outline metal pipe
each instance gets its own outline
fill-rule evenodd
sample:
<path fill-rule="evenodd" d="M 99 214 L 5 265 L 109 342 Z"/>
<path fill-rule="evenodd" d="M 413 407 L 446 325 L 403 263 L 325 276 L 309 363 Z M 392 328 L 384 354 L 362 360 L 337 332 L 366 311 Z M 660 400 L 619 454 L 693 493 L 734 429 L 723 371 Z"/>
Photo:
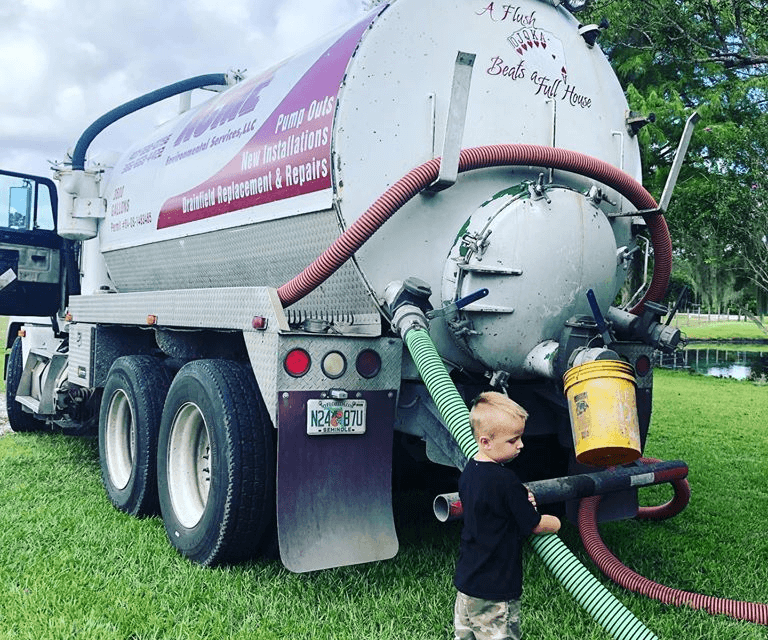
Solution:
<path fill-rule="evenodd" d="M 647 463 L 634 462 L 632 466 L 616 467 L 603 471 L 529 482 L 525 484 L 534 496 L 538 505 L 552 503 L 615 492 L 638 487 L 664 483 L 686 478 L 688 473 L 687 464 L 681 460 L 649 462 Z M 461 518 L 463 513 L 458 493 L 439 494 L 433 501 L 433 510 L 438 520 L 444 522 Z"/>

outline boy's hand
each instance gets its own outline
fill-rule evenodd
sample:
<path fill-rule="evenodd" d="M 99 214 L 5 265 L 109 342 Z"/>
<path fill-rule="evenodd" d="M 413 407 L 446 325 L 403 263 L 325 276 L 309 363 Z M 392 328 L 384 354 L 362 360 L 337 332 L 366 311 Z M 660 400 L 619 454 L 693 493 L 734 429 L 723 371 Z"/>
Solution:
<path fill-rule="evenodd" d="M 537 504 L 534 496 L 530 490 L 528 490 L 528 498 L 529 502 L 533 505 L 534 509 L 537 509 Z"/>

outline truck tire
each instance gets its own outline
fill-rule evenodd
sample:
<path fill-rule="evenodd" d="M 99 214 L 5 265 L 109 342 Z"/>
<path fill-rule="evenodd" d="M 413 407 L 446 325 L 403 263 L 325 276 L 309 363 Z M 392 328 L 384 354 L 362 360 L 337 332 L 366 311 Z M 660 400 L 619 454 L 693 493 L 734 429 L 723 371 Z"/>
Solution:
<path fill-rule="evenodd" d="M 35 418 L 34 415 L 23 410 L 21 405 L 14 399 L 23 373 L 23 355 L 21 338 L 17 337 L 13 343 L 7 363 L 6 378 L 6 405 L 9 422 L 14 432 L 29 432 L 42 431 L 47 429 L 45 421 Z"/>
<path fill-rule="evenodd" d="M 108 374 L 100 407 L 98 434 L 99 456 L 103 484 L 110 500 L 116 508 L 134 516 L 156 515 L 159 511 L 157 492 L 157 438 L 164 403 L 170 383 L 170 375 L 159 359 L 149 356 L 124 356 L 115 360 Z"/>
<path fill-rule="evenodd" d="M 228 360 L 199 360 L 188 363 L 180 369 L 171 385 L 164 408 L 158 443 L 158 486 L 160 506 L 168 538 L 175 548 L 193 561 L 205 566 L 233 563 L 267 552 L 275 526 L 274 507 L 275 459 L 273 429 L 252 371 L 242 365 Z"/>

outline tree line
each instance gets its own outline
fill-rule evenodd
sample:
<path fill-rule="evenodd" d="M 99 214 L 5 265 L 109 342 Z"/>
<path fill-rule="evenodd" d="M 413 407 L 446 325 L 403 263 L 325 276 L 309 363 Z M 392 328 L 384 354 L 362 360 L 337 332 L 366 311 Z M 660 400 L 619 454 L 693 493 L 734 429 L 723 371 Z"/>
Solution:
<path fill-rule="evenodd" d="M 688 285 L 696 302 L 711 310 L 739 307 L 764 314 L 768 297 L 768 36 L 768 2 L 761 0 L 597 0 L 579 19 L 585 24 L 598 24 L 605 18 L 609 24 L 598 40 L 625 88 L 631 109 L 645 115 L 653 112 L 657 118 L 639 131 L 645 186 L 655 195 L 660 195 L 670 169 L 674 151 L 688 116 L 695 110 L 701 114 L 666 217 L 675 249 L 671 301 L 683 285 Z"/>

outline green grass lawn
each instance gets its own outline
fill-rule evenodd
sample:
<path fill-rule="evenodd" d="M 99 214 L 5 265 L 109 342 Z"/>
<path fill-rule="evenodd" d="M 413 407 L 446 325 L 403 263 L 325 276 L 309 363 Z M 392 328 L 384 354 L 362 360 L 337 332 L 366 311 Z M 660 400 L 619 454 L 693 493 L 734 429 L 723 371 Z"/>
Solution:
<path fill-rule="evenodd" d="M 680 329 L 689 339 L 702 340 L 759 340 L 768 341 L 768 335 L 756 324 L 750 320 L 742 321 L 716 321 L 708 322 L 697 317 L 684 315 L 675 317 L 672 324 Z M 768 326 L 764 321 L 764 326 Z"/>
<path fill-rule="evenodd" d="M 0 438 L 0 639 L 225 639 L 450 639 L 454 592 L 451 582 L 461 524 L 439 524 L 430 514 L 431 495 L 413 492 L 396 496 L 396 517 L 401 545 L 400 554 L 392 561 L 299 575 L 291 574 L 273 560 L 214 570 L 194 566 L 170 549 L 160 519 L 136 520 L 110 507 L 101 485 L 95 442 L 60 436 L 17 434 Z M 621 521 L 600 526 L 607 544 L 620 559 L 642 574 L 673 587 L 730 598 L 768 602 L 768 387 L 656 370 L 653 424 L 645 454 L 666 459 L 682 458 L 690 465 L 691 503 L 679 516 L 664 522 Z M 584 613 L 531 551 L 526 551 L 523 629 L 526 638 L 538 640 L 606 640 L 608 635 Z M 601 576 L 601 581 L 661 639 L 768 639 L 768 628 L 687 609 L 674 608 L 624 591 Z M 672 491 L 666 486 L 641 490 L 642 504 L 657 504 L 668 499 Z M 561 537 L 592 569 L 573 526 L 565 524 Z"/>
<path fill-rule="evenodd" d="M 724 352 L 750 352 L 763 353 L 768 351 L 768 343 L 762 342 L 753 342 L 749 343 L 739 342 L 703 342 L 698 341 L 689 343 L 688 348 L 702 350 L 709 349 Z"/>

